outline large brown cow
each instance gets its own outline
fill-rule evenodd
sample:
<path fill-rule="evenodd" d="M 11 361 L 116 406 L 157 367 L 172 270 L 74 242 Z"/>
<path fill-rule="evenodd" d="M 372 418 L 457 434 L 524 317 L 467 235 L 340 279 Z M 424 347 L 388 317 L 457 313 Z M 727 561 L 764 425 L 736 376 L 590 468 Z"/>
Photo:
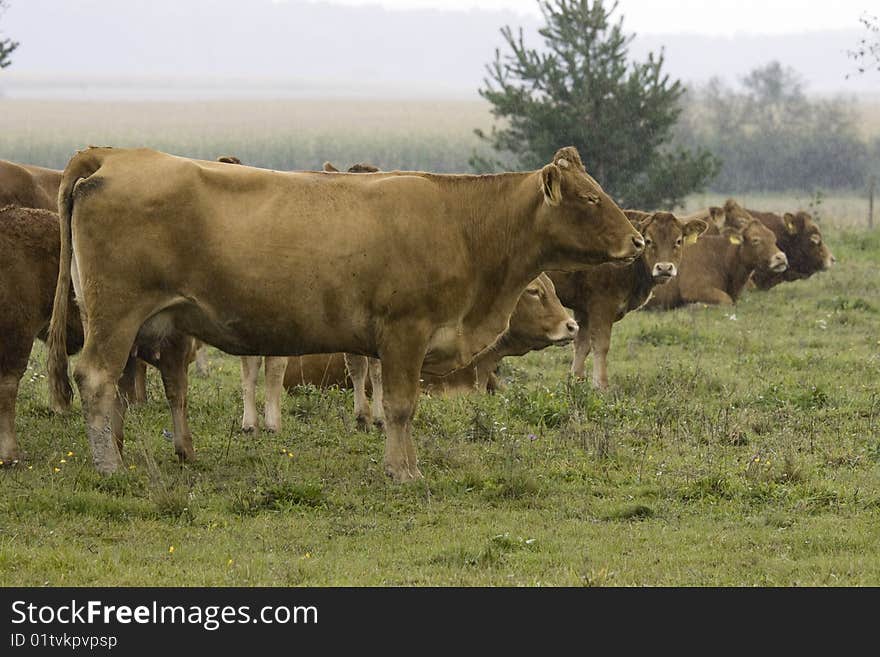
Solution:
<path fill-rule="evenodd" d="M 562 303 L 573 310 L 580 328 L 575 341 L 572 365 L 572 374 L 578 378 L 584 378 L 584 361 L 592 349 L 594 355 L 592 383 L 596 388 L 603 389 L 608 387 L 607 360 L 613 324 L 646 303 L 657 286 L 662 286 L 676 277 L 686 240 L 696 240 L 707 228 L 707 222 L 697 217 L 684 224 L 669 212 L 646 213 L 628 210 L 624 211 L 644 237 L 646 244 L 645 250 L 635 263 L 622 267 L 610 263 L 577 272 L 549 272 Z"/>
<path fill-rule="evenodd" d="M 448 395 L 474 391 L 483 392 L 496 390 L 499 384 L 494 375 L 495 370 L 504 357 L 522 355 L 554 345 L 568 344 L 577 332 L 577 324 L 566 312 L 555 293 L 552 281 L 543 273 L 529 285 L 520 297 L 507 329 L 489 349 L 478 355 L 468 366 L 442 377 L 422 374 L 422 389 L 431 393 Z M 288 389 L 300 385 L 351 387 L 352 383 L 342 353 L 289 357 L 283 385 Z M 381 404 L 381 366 L 375 358 L 376 363 L 370 365 L 371 385 L 365 388 L 363 397 L 356 406 L 356 416 L 359 426 L 366 428 L 371 421 L 381 426 L 384 422 Z M 366 401 L 372 389 L 372 403 Z"/>
<path fill-rule="evenodd" d="M 788 267 L 784 272 L 776 272 L 760 267 L 755 270 L 752 279 L 758 289 L 766 290 L 780 283 L 808 278 L 818 272 L 827 270 L 837 261 L 824 241 L 820 230 L 808 212 L 786 213 L 782 216 L 774 213 L 748 210 L 748 213 L 760 221 L 775 234 L 777 244 L 787 257 Z"/>
<path fill-rule="evenodd" d="M 774 234 L 759 221 L 752 219 L 737 228 L 726 226 L 720 235 L 703 235 L 693 244 L 684 249 L 678 276 L 669 283 L 655 290 L 653 297 L 646 304 L 646 308 L 674 308 L 684 304 L 700 302 L 709 304 L 732 305 L 737 301 L 754 270 L 761 265 L 775 271 L 783 271 L 787 266 L 786 256 L 776 244 Z"/>
<path fill-rule="evenodd" d="M 0 461 L 8 463 L 19 458 L 20 454 L 14 427 L 16 399 L 20 380 L 25 371 L 35 338 L 46 339 L 58 275 L 60 247 L 60 235 L 58 217 L 55 213 L 45 210 L 8 206 L 0 209 Z M 82 345 L 82 326 L 74 305 L 67 317 L 65 352 L 74 354 Z M 67 400 L 53 396 L 51 400 L 53 408 L 63 407 Z M 58 388 L 50 384 L 50 393 Z"/>
<path fill-rule="evenodd" d="M 66 370 L 64 339 L 71 280 L 85 321 L 85 346 L 75 368 L 94 462 L 99 472 L 110 473 L 120 468 L 124 407 L 115 388 L 136 335 L 184 331 L 231 354 L 280 356 L 344 351 L 382 359 L 386 429 L 385 470 L 397 482 L 421 477 L 411 436 L 411 422 L 418 395 L 420 371 L 442 375 L 464 366 L 505 331 L 519 296 L 529 282 L 546 269 L 572 270 L 609 261 L 630 262 L 641 254 L 645 243 L 617 206 L 584 170 L 575 148 L 564 148 L 541 170 L 483 176 L 396 172 L 357 175 L 274 171 L 178 157 L 146 149 L 89 148 L 76 154 L 65 169 L 60 194 L 62 225 L 61 264 L 50 338 L 51 364 Z M 125 250 L 113 248 L 124 240 Z"/>
<path fill-rule="evenodd" d="M 58 192 L 62 175 L 62 171 L 24 164 L 20 164 L 0 159 L 0 208 L 9 204 L 24 207 L 42 209 L 58 212 Z"/>

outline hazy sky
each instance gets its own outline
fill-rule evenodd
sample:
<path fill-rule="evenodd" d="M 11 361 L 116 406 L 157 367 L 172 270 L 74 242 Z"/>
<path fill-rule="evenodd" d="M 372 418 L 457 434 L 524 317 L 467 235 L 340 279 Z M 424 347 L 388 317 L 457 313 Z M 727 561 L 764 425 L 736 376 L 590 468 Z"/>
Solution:
<path fill-rule="evenodd" d="M 619 9 L 624 14 L 627 28 L 635 32 L 655 33 L 695 32 L 709 34 L 726 34 L 732 32 L 769 33 L 774 34 L 799 32 L 807 30 L 859 28 L 858 18 L 875 4 L 875 0 L 620 0 Z M 537 0 L 331 0 L 338 4 L 361 5 L 379 4 L 389 8 L 510 9 L 517 12 L 538 14 Z M 273 0 L 278 3 L 290 0 Z"/>

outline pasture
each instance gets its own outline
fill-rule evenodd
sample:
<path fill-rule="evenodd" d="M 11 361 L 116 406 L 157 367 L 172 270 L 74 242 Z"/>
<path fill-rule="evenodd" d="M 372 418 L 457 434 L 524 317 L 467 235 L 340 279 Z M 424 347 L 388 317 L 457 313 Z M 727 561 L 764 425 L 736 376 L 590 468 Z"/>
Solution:
<path fill-rule="evenodd" d="M 163 433 L 171 427 L 158 376 L 150 371 L 148 404 L 128 411 L 124 471 L 105 479 L 94 474 L 77 399 L 71 415 L 57 418 L 48 411 L 44 347 L 38 343 L 20 391 L 17 426 L 26 461 L 0 470 L 0 585 L 314 585 L 880 585 L 880 386 L 880 299 L 877 295 L 880 234 L 834 226 L 829 216 L 822 229 L 839 262 L 832 271 L 763 292 L 747 292 L 736 308 L 690 307 L 666 313 L 633 312 L 616 326 L 609 358 L 610 391 L 601 395 L 568 377 L 570 348 L 552 348 L 504 363 L 505 390 L 493 396 L 421 398 L 413 427 L 425 480 L 411 485 L 390 485 L 382 472 L 382 435 L 356 432 L 350 391 L 302 389 L 284 399 L 282 433 L 242 436 L 238 359 L 211 350 L 209 377 L 191 376 L 189 408 L 198 462 L 181 467 Z"/>

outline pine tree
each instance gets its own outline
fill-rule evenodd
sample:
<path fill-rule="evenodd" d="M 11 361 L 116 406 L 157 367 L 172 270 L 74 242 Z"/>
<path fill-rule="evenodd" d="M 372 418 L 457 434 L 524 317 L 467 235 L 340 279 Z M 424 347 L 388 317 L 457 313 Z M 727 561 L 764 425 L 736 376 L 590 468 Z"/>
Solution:
<path fill-rule="evenodd" d="M 11 64 L 9 57 L 14 50 L 19 46 L 19 43 L 7 38 L 5 39 L 0 39 L 0 69 L 5 68 Z M 0 0 L 0 15 L 7 7 L 5 0 Z"/>
<path fill-rule="evenodd" d="M 580 151 L 587 169 L 621 206 L 647 209 L 676 207 L 688 193 L 703 189 L 717 172 L 720 163 L 706 150 L 689 151 L 668 145 L 681 110 L 679 101 L 686 90 L 679 81 L 673 81 L 663 72 L 664 56 L 649 54 L 646 63 L 628 62 L 628 49 L 634 36 L 623 33 L 623 18 L 611 22 L 618 2 L 607 5 L 601 0 L 538 0 L 546 24 L 538 31 L 546 44 L 543 50 L 527 48 L 521 27 L 516 34 L 508 25 L 500 30 L 510 51 L 504 55 L 497 49 L 494 62 L 486 66 L 488 76 L 478 93 L 492 104 L 492 115 L 502 122 L 489 132 L 475 131 L 495 152 L 492 156 L 473 155 L 471 165 L 478 171 L 540 168 L 560 146 L 573 145 Z"/>

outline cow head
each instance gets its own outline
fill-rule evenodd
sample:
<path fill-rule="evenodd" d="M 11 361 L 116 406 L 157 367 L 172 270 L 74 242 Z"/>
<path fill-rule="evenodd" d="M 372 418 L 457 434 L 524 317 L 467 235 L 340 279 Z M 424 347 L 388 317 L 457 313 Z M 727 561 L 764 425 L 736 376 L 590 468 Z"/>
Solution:
<path fill-rule="evenodd" d="M 641 259 L 644 267 L 655 283 L 662 284 L 676 276 L 685 244 L 696 239 L 708 229 L 708 223 L 700 218 L 683 223 L 674 215 L 668 212 L 655 212 L 641 219 L 636 226 L 645 239 L 645 249 Z"/>
<path fill-rule="evenodd" d="M 764 269 L 777 273 L 785 271 L 788 266 L 788 261 L 784 252 L 777 246 L 775 233 L 756 219 L 752 219 L 739 228 L 728 226 L 721 232 L 730 242 L 738 247 L 742 264 L 750 269 Z"/>
<path fill-rule="evenodd" d="M 630 263 L 640 256 L 644 248 L 644 241 L 617 205 L 587 173 L 576 149 L 571 146 L 558 150 L 551 163 L 544 166 L 540 173 L 539 193 L 544 197 L 537 219 L 548 236 L 547 250 L 555 256 L 547 268 L 564 270 L 581 269 L 585 266 L 610 262 Z"/>
<path fill-rule="evenodd" d="M 217 158 L 217 162 L 226 163 L 240 165 L 242 160 L 235 156 L 225 155 Z"/>
<path fill-rule="evenodd" d="M 796 274 L 808 277 L 817 272 L 829 269 L 837 261 L 824 242 L 819 228 L 808 213 L 802 211 L 794 214 L 786 212 L 783 217 L 786 237 L 783 241 L 790 268 Z"/>
<path fill-rule="evenodd" d="M 371 173 L 380 172 L 379 168 L 367 163 L 356 163 L 347 170 L 348 173 Z M 323 171 L 328 172 L 333 172 L 340 173 L 339 169 L 329 162 L 325 162 L 323 165 Z"/>
<path fill-rule="evenodd" d="M 555 291 L 553 281 L 543 273 L 531 281 L 520 297 L 510 320 L 508 331 L 509 338 L 524 349 L 533 350 L 543 349 L 548 346 L 565 344 L 573 340 L 578 330 L 578 324 L 571 318 L 562 305 Z"/>

